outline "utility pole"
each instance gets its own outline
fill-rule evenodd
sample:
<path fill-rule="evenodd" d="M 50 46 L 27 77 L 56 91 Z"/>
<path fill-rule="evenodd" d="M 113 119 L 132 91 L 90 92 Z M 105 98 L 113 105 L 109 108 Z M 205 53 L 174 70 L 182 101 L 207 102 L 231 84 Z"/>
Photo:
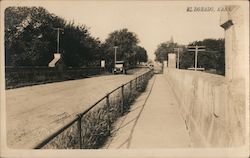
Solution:
<path fill-rule="evenodd" d="M 193 52 L 195 52 L 195 71 L 197 71 L 198 56 L 198 52 L 206 51 L 205 50 L 205 46 L 199 46 L 195 45 L 197 46 L 188 46 L 188 51 Z"/>
<path fill-rule="evenodd" d="M 59 51 L 60 39 L 60 31 L 64 31 L 64 29 L 60 28 L 54 28 L 52 29 L 57 30 L 57 53 L 59 53 L 60 49 Z"/>
<path fill-rule="evenodd" d="M 114 46 L 115 51 L 114 60 L 114 66 L 115 68 L 116 60 L 116 55 L 118 46 Z"/>
<path fill-rule="evenodd" d="M 179 62 L 180 64 L 179 60 L 180 62 L 179 57 L 180 59 L 179 55 L 180 51 L 184 51 L 183 50 L 182 48 L 174 48 L 175 51 L 177 51 L 177 69 L 179 69 L 179 64 L 180 66 Z"/>

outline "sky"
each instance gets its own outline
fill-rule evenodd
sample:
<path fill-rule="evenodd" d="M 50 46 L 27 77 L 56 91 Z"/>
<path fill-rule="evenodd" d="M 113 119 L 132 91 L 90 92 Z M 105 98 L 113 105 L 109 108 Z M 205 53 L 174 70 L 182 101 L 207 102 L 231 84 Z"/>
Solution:
<path fill-rule="evenodd" d="M 202 40 L 206 38 L 224 38 L 224 30 L 220 26 L 220 12 L 217 11 L 213 12 L 187 12 L 187 7 L 217 7 L 221 5 L 211 3 L 213 2 L 199 3 L 193 1 L 186 3 L 182 2 L 160 1 L 69 1 L 58 1 L 42 2 L 29 5 L 42 6 L 52 13 L 64 18 L 69 21 L 74 20 L 75 24 L 85 25 L 88 27 L 92 36 L 97 37 L 102 41 L 104 41 L 112 31 L 127 28 L 138 36 L 140 42 L 139 45 L 145 48 L 148 52 L 149 58 L 154 59 L 154 53 L 160 43 L 168 41 L 173 35 L 174 42 L 185 45 L 196 40 Z M 25 5 L 20 3 L 19 5 Z"/>

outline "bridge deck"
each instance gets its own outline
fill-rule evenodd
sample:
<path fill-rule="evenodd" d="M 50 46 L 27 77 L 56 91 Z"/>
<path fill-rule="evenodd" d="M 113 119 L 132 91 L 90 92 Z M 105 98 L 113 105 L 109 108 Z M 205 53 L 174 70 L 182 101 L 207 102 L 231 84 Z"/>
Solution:
<path fill-rule="evenodd" d="M 140 96 L 132 107 L 130 113 L 120 119 L 115 128 L 113 133 L 113 137 L 109 140 L 104 148 L 130 148 L 134 149 L 143 148 L 167 148 L 176 147 L 180 148 L 191 147 L 191 141 L 184 121 L 179 111 L 177 101 L 166 79 L 163 75 L 156 75 L 154 81 L 152 79 L 145 93 Z"/>

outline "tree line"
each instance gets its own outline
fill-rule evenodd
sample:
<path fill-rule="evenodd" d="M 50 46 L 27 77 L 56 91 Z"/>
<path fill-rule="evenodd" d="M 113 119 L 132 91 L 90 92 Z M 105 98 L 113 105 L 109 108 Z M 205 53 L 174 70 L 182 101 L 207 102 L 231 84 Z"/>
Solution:
<path fill-rule="evenodd" d="M 146 62 L 148 59 L 147 52 L 143 47 L 139 46 L 139 40 L 136 34 L 130 31 L 126 28 L 112 32 L 109 34 L 107 39 L 103 42 L 91 35 L 87 26 L 85 25 L 77 25 L 72 21 L 68 21 L 54 14 L 50 13 L 43 7 L 10 7 L 5 9 L 5 66 L 47 66 L 49 62 L 53 59 L 53 55 L 57 50 L 57 32 L 54 28 L 61 28 L 64 30 L 60 32 L 60 51 L 64 64 L 69 67 L 76 67 L 99 66 L 101 60 L 105 60 L 109 67 L 114 63 L 114 46 L 118 46 L 117 53 L 117 59 L 126 61 L 130 66 L 134 66 L 140 62 Z"/>
<path fill-rule="evenodd" d="M 205 46 L 205 51 L 203 52 L 199 52 L 198 55 L 198 67 L 202 67 L 203 68 L 207 71 L 215 70 L 217 74 L 225 75 L 225 43 L 224 39 L 205 39 L 201 41 L 195 41 L 188 44 L 188 46 L 194 46 L 196 45 L 201 46 Z M 182 51 L 180 51 L 180 68 L 182 69 L 186 69 L 192 67 L 194 67 L 194 59 L 195 53 L 193 52 L 189 52 L 185 46 L 174 42 L 168 41 L 167 42 L 161 43 L 157 48 L 155 52 L 156 58 L 154 59 L 162 63 L 164 60 L 168 60 L 168 53 L 175 53 L 177 52 L 173 49 L 176 48 L 182 48 Z"/>

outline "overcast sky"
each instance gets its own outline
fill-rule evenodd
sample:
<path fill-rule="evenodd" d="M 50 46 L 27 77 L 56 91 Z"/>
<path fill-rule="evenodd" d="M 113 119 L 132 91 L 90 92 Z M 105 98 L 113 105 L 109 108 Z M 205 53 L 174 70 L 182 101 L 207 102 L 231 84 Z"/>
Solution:
<path fill-rule="evenodd" d="M 159 44 L 169 40 L 173 36 L 175 42 L 182 44 L 187 44 L 190 42 L 197 40 L 202 40 L 206 38 L 224 38 L 224 31 L 220 26 L 219 19 L 220 21 L 220 12 L 187 12 L 187 7 L 217 7 L 221 5 L 215 5 L 211 2 L 202 3 L 192 2 L 187 3 L 181 2 L 157 1 L 70 1 L 72 2 L 64 1 L 51 1 L 53 2 L 31 4 L 37 6 L 37 5 L 45 7 L 48 11 L 64 18 L 67 20 L 73 20 L 77 24 L 83 24 L 90 28 L 91 35 L 98 38 L 103 41 L 107 38 L 108 34 L 113 31 L 119 29 L 126 28 L 130 31 L 136 33 L 140 41 L 139 45 L 145 48 L 148 52 L 150 58 L 154 58 L 154 52 Z"/>

